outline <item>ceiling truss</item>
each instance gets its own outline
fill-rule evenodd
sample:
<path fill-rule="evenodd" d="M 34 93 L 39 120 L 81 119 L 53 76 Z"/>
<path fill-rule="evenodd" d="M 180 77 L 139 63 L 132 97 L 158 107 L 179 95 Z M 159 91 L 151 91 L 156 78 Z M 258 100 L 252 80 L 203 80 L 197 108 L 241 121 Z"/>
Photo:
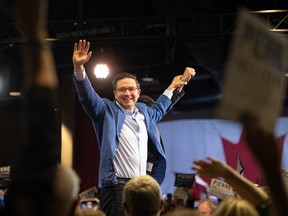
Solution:
<path fill-rule="evenodd" d="M 47 24 L 50 40 L 57 45 L 63 43 L 70 43 L 81 38 L 93 41 L 93 43 L 117 43 L 155 41 L 164 40 L 171 44 L 174 39 L 201 40 L 222 39 L 233 34 L 234 27 L 237 21 L 236 13 L 232 14 L 224 13 L 226 14 L 203 14 L 187 16 L 155 17 L 142 17 L 114 19 L 81 20 L 57 21 L 49 21 Z M 267 29 L 278 32 L 288 33 L 288 10 L 266 10 L 264 11 L 257 11 L 251 12 L 262 16 L 267 24 Z M 13 23 L 0 24 L 0 52 L 9 47 L 21 45 L 25 40 L 25 35 L 22 34 Z"/>

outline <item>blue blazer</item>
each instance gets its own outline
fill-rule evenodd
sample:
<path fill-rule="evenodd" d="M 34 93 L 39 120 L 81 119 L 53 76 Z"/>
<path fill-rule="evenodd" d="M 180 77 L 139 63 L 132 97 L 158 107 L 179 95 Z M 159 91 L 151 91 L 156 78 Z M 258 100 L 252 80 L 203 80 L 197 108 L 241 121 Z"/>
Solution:
<path fill-rule="evenodd" d="M 75 85 L 79 100 L 83 108 L 92 121 L 96 135 L 100 150 L 99 173 L 98 183 L 100 188 L 112 185 L 118 183 L 113 164 L 113 159 L 119 144 L 118 137 L 125 119 L 125 115 L 117 105 L 115 101 L 111 101 L 105 98 L 101 98 L 95 91 L 87 77 L 82 81 L 77 81 L 73 74 L 73 80 Z M 148 135 L 150 142 L 148 149 L 148 156 L 152 155 L 152 160 L 150 157 L 149 162 L 153 162 L 153 172 L 150 174 L 158 181 L 159 185 L 163 182 L 166 170 L 166 160 L 163 149 L 160 142 L 158 131 L 155 124 L 160 121 L 171 103 L 171 100 L 166 96 L 163 93 L 157 100 L 155 104 L 151 107 L 147 107 L 144 103 L 135 103 L 140 112 L 144 114 Z"/>

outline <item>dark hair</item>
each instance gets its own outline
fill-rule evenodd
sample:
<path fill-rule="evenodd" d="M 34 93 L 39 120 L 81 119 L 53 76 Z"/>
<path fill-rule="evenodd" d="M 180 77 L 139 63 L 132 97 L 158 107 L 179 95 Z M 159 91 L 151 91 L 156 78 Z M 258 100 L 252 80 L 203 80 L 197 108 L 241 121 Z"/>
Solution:
<path fill-rule="evenodd" d="M 123 79 L 126 78 L 130 78 L 135 80 L 137 88 L 141 89 L 140 88 L 140 85 L 136 77 L 136 76 L 133 75 L 133 74 L 125 72 L 124 72 L 117 74 L 114 78 L 112 82 L 112 86 L 114 90 L 117 88 L 117 83 L 118 81 Z"/>
<path fill-rule="evenodd" d="M 148 106 L 152 106 L 155 102 L 155 100 L 150 97 L 151 96 L 141 94 L 140 97 L 139 97 L 137 102 L 141 102 L 147 105 Z"/>

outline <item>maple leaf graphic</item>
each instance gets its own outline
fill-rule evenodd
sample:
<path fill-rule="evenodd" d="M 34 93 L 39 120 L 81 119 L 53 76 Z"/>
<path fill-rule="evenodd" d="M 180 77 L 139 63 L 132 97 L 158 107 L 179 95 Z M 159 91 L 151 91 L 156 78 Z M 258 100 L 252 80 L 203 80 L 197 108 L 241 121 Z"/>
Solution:
<path fill-rule="evenodd" d="M 227 164 L 229 165 L 239 172 L 245 177 L 247 178 L 256 184 L 260 185 L 264 185 L 265 184 L 264 179 L 261 173 L 261 170 L 256 159 L 254 157 L 249 148 L 246 144 L 245 141 L 245 137 L 243 132 L 242 130 L 241 135 L 241 136 L 238 143 L 233 143 L 222 137 L 221 138 L 225 156 Z M 284 141 L 286 134 L 283 135 L 277 138 L 279 150 L 280 150 L 280 156 L 281 154 L 282 156 L 283 150 Z M 269 160 L 269 157 L 267 157 L 267 160 Z M 273 161 L 270 162 L 273 163 Z"/>

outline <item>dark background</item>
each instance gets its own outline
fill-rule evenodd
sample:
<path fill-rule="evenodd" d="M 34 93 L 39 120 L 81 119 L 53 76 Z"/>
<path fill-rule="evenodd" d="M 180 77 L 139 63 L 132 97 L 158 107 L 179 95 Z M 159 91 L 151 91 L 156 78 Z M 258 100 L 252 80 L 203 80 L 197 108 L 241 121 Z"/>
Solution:
<path fill-rule="evenodd" d="M 126 71 L 134 74 L 140 79 L 142 93 L 147 94 L 155 99 L 165 88 L 174 76 L 182 73 L 187 66 L 195 68 L 198 75 L 185 87 L 186 93 L 165 120 L 173 120 L 179 118 L 212 118 L 214 109 L 222 95 L 221 89 L 226 61 L 236 21 L 237 11 L 240 7 L 244 7 L 260 15 L 271 24 L 271 28 L 276 27 L 286 35 L 288 30 L 288 1 L 280 0 L 233 1 L 215 0 L 119 0 L 92 1 L 86 0 L 50 0 L 47 26 L 55 57 L 56 65 L 60 83 L 60 97 L 58 110 L 60 119 L 73 133 L 75 153 L 83 151 L 87 153 L 96 151 L 95 138 L 91 124 L 77 100 L 71 77 L 73 71 L 72 58 L 73 44 L 80 39 L 86 39 L 91 42 L 92 58 L 86 66 L 87 72 L 95 89 L 104 97 L 113 98 L 111 84 L 111 80 L 116 73 Z M 13 23 L 12 14 L 13 0 L 0 0 L 0 130 L 0 166 L 10 164 L 17 155 L 22 139 L 23 117 L 22 112 L 23 108 L 22 97 L 9 97 L 9 91 L 23 91 L 23 64 L 21 56 L 21 50 L 25 38 Z M 96 80 L 93 75 L 93 66 L 99 61 L 107 61 L 110 67 L 111 73 L 107 80 Z M 283 115 L 287 115 L 287 93 L 283 105 Z M 74 155 L 74 159 L 83 160 L 87 155 Z M 81 170 L 82 165 L 75 164 L 76 169 Z M 152 78 L 153 81 L 147 82 L 142 78 Z M 81 145 L 82 141 L 91 144 Z"/>
<path fill-rule="evenodd" d="M 217 0 L 140 0 L 136 1 L 128 0 L 112 0 L 100 1 L 78 0 L 50 0 L 47 26 L 53 47 L 58 74 L 71 73 L 72 68 L 71 59 L 73 44 L 80 39 L 86 39 L 90 41 L 93 54 L 91 61 L 87 64 L 87 68 L 92 74 L 92 68 L 99 61 L 106 61 L 110 67 L 111 74 L 107 81 L 95 82 L 95 88 L 107 97 L 112 97 L 110 89 L 110 82 L 115 73 L 126 71 L 136 74 L 141 81 L 143 77 L 153 78 L 154 82 L 142 82 L 142 92 L 155 97 L 160 93 L 175 75 L 183 73 L 185 67 L 190 66 L 196 69 L 197 75 L 187 88 L 188 92 L 176 108 L 181 111 L 209 107 L 216 104 L 221 94 L 221 87 L 225 65 L 236 20 L 237 11 L 241 6 L 254 11 L 271 23 L 271 28 L 278 26 L 286 35 L 288 23 L 287 11 L 279 12 L 279 10 L 288 9 L 288 2 L 283 0 L 229 1 Z M 0 0 L 1 12 L 0 23 L 0 52 L 1 78 L 0 96 L 6 99 L 7 93 L 11 91 L 21 91 L 23 82 L 21 56 L 20 48 L 23 44 L 23 36 L 13 24 L 12 13 L 13 1 Z"/>

